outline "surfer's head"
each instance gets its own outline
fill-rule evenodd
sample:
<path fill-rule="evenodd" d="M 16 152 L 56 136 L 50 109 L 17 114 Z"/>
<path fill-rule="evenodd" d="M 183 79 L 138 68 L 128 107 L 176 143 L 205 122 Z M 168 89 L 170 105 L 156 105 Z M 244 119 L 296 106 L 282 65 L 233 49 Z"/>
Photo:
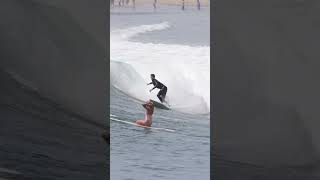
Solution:
<path fill-rule="evenodd" d="M 152 115 L 154 110 L 154 105 L 152 101 L 150 100 L 149 100 L 145 103 L 147 104 L 147 108 L 145 109 L 147 109 L 147 113 Z"/>
<path fill-rule="evenodd" d="M 152 74 L 150 75 L 151 79 L 154 79 L 156 77 L 154 76 L 156 75 Z"/>
<path fill-rule="evenodd" d="M 151 99 L 147 101 L 147 103 L 153 106 L 153 101 L 152 103 Z"/>

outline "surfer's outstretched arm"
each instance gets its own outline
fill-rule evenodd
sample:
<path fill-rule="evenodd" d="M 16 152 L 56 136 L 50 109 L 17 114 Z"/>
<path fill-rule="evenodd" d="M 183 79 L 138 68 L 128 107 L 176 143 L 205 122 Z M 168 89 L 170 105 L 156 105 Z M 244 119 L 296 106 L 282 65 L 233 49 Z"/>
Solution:
<path fill-rule="evenodd" d="M 153 83 L 151 82 L 149 83 L 146 84 L 149 85 Z"/>
<path fill-rule="evenodd" d="M 145 108 L 146 108 L 146 105 L 148 104 L 145 103 L 141 105 Z"/>
<path fill-rule="evenodd" d="M 150 88 L 150 92 L 157 87 L 155 85 L 151 90 Z"/>

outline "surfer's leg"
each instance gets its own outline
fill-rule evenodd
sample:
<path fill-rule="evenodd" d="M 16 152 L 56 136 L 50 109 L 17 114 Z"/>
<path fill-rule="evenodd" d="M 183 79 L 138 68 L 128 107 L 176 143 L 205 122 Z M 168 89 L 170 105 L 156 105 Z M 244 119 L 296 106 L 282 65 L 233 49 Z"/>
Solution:
<path fill-rule="evenodd" d="M 167 91 L 167 87 L 165 86 L 162 92 L 162 97 L 164 102 L 166 95 Z"/>
<path fill-rule="evenodd" d="M 157 95 L 161 102 L 163 103 L 164 102 L 167 90 L 167 88 L 165 85 L 158 93 Z"/>
<path fill-rule="evenodd" d="M 144 120 L 138 120 L 137 119 L 136 124 L 143 126 L 147 126 L 150 127 L 151 125 L 152 124 L 148 121 Z"/>
<path fill-rule="evenodd" d="M 145 120 L 137 120 L 136 123 L 137 124 L 144 126 L 145 122 Z"/>
<path fill-rule="evenodd" d="M 157 96 L 161 102 L 163 102 L 162 95 L 162 90 L 160 90 L 157 95 Z"/>
<path fill-rule="evenodd" d="M 150 127 L 152 123 L 152 119 L 151 115 L 147 115 L 146 113 L 145 118 L 144 120 L 138 120 L 137 119 L 136 124 L 144 126 L 146 126 Z"/>

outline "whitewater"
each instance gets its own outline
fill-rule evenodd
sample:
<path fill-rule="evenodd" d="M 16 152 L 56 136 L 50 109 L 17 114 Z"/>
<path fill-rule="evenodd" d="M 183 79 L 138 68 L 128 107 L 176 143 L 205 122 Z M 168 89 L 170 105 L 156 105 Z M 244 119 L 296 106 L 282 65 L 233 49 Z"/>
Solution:
<path fill-rule="evenodd" d="M 158 23 L 147 24 L 111 30 L 110 36 L 111 80 L 111 85 L 128 95 L 143 101 L 150 99 L 159 100 L 156 96 L 158 90 L 154 90 L 151 94 L 148 90 L 153 87 L 145 85 L 150 81 L 150 74 L 155 74 L 157 79 L 168 87 L 167 100 L 170 104 L 172 109 L 185 113 L 198 114 L 208 114 L 210 111 L 210 46 L 201 45 L 192 45 L 173 43 L 168 44 L 162 43 L 140 42 L 131 39 L 140 35 L 153 33 L 159 31 L 167 31 L 175 26 L 166 20 Z"/>

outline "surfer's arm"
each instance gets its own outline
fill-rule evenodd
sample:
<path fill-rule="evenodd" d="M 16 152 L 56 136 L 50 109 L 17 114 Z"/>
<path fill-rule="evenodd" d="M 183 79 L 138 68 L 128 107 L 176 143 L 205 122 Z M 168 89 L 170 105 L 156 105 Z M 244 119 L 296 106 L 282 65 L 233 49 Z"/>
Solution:
<path fill-rule="evenodd" d="M 141 105 L 144 107 L 145 109 L 147 104 L 146 105 L 146 103 Z"/>
<path fill-rule="evenodd" d="M 146 107 L 147 104 L 148 106 L 149 101 L 147 101 L 141 105 L 144 107 Z"/>
<path fill-rule="evenodd" d="M 151 109 L 150 104 L 146 103 L 142 104 L 142 105 L 146 110 L 150 110 Z"/>
<path fill-rule="evenodd" d="M 151 82 L 146 85 L 148 85 L 152 84 L 152 82 Z"/>
<path fill-rule="evenodd" d="M 150 88 L 150 92 L 157 87 L 155 85 L 151 90 Z"/>

